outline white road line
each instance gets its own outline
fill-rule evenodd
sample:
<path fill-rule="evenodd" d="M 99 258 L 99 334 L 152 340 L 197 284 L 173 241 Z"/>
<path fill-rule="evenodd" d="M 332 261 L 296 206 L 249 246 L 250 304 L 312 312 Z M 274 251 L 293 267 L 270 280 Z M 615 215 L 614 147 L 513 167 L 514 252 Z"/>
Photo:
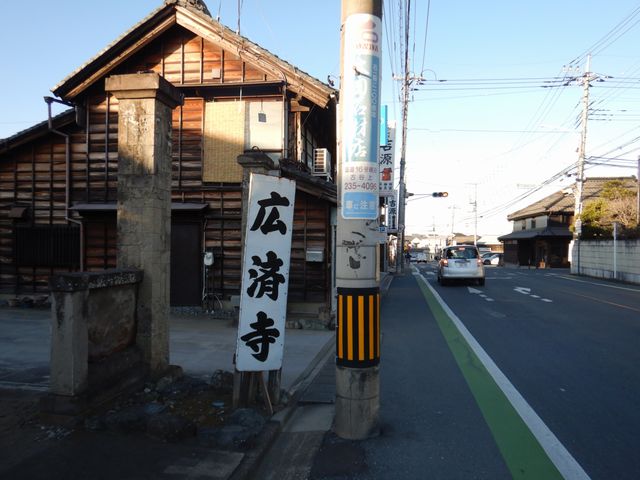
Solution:
<path fill-rule="evenodd" d="M 531 298 L 540 299 L 544 302 L 551 303 L 554 301 L 545 298 L 541 298 L 539 295 L 531 294 L 531 289 L 527 287 L 515 287 L 514 290 L 515 291 L 522 294 L 530 296 Z"/>
<path fill-rule="evenodd" d="M 476 294 L 480 297 L 484 299 L 489 302 L 493 302 L 494 300 L 486 295 L 487 294 L 482 293 L 482 290 L 479 290 L 471 287 L 467 287 L 468 291 L 472 294 Z"/>
<path fill-rule="evenodd" d="M 585 283 L 593 285 L 606 287 L 616 289 L 628 291 L 636 292 L 640 293 L 640 289 L 636 288 L 626 287 L 615 285 L 590 281 L 582 280 L 575 278 L 563 275 L 559 275 L 556 277 L 580 283 Z"/>
<path fill-rule="evenodd" d="M 589 480 L 590 478 L 584 470 L 573 457 L 522 396 L 475 339 L 462 322 L 449 307 L 430 284 L 422 275 L 418 275 L 440 304 L 461 334 L 520 416 L 565 480 Z"/>
<path fill-rule="evenodd" d="M 531 291 L 531 289 L 526 287 L 514 287 L 514 289 L 513 290 L 517 292 L 525 295 L 529 295 Z"/>

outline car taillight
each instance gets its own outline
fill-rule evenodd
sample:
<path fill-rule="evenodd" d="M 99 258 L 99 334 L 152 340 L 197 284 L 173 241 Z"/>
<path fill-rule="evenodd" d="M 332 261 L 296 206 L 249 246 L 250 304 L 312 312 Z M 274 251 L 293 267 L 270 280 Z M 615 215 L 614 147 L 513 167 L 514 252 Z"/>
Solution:
<path fill-rule="evenodd" d="M 478 266 L 482 266 L 483 265 L 483 261 L 479 258 L 477 260 L 477 264 Z"/>
<path fill-rule="evenodd" d="M 447 259 L 443 259 L 442 261 L 442 265 L 446 267 L 447 265 L 448 267 L 448 261 Z"/>

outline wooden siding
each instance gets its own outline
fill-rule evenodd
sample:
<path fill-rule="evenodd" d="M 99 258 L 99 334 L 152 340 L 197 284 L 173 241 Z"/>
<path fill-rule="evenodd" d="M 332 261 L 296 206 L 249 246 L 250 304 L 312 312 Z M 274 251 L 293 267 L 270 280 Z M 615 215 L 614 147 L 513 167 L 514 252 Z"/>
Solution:
<path fill-rule="evenodd" d="M 303 192 L 297 191 L 294 215 L 294 224 L 292 240 L 289 297 L 289 301 L 300 301 L 319 302 L 328 301 L 329 297 L 330 283 L 329 257 L 330 253 L 330 210 L 327 204 L 314 198 Z M 324 256 L 324 262 L 306 262 L 306 254 L 308 250 L 321 251 Z"/>
<path fill-rule="evenodd" d="M 204 102 L 202 98 L 186 98 L 183 105 L 173 110 L 173 118 L 172 141 L 173 146 L 172 157 L 172 190 L 177 190 L 197 188 L 202 188 L 202 158 Z"/>
<path fill-rule="evenodd" d="M 0 292 L 22 294 L 48 293 L 48 278 L 52 273 L 68 271 L 72 268 L 25 266 L 18 266 L 15 261 L 16 226 L 51 225 L 65 225 L 65 205 L 66 154 L 64 138 L 53 134 L 44 142 L 39 142 L 16 149 L 10 158 L 0 161 Z M 11 211 L 14 206 L 26 207 L 25 214 L 20 218 L 12 218 Z"/>
<path fill-rule="evenodd" d="M 205 203 L 208 208 L 197 214 L 203 223 L 203 248 L 214 252 L 214 264 L 209 270 L 214 294 L 225 297 L 240 294 L 242 197 L 241 183 L 203 182 L 203 125 L 205 102 L 217 97 L 232 98 L 246 82 L 253 85 L 263 83 L 253 94 L 271 98 L 278 93 L 280 78 L 273 77 L 248 64 L 232 52 L 225 51 L 179 26 L 174 26 L 117 68 L 113 74 L 153 70 L 182 89 L 186 96 L 184 105 L 173 110 L 172 153 L 172 202 Z M 14 258 L 16 225 L 51 225 L 66 224 L 66 155 L 64 137 L 50 133 L 0 156 L 0 293 L 20 294 L 47 293 L 49 275 L 66 269 L 17 266 Z M 86 106 L 85 126 L 64 128 L 70 135 L 70 200 L 72 204 L 113 204 L 117 201 L 118 100 L 104 92 L 102 83 L 98 82 L 76 100 Z M 328 301 L 330 293 L 329 246 L 329 204 L 298 191 L 295 210 L 289 297 L 292 301 Z M 86 271 L 116 267 L 117 241 L 115 213 L 83 212 L 85 254 L 83 259 Z M 301 115 L 305 129 L 311 129 L 320 146 L 332 147 L 334 138 L 333 109 L 315 109 Z M 307 249 L 324 251 L 325 262 L 306 262 Z M 29 207 L 25 218 L 11 218 L 11 209 L 18 205 Z M 78 213 L 72 212 L 74 219 L 81 219 Z M 225 84 L 235 85 L 230 90 Z"/>
<path fill-rule="evenodd" d="M 226 51 L 180 26 L 174 26 L 161 37 L 152 42 L 126 62 L 123 70 L 130 73 L 141 71 L 153 71 L 163 76 L 174 85 L 205 85 L 248 82 L 279 82 L 280 78 L 273 77 L 243 61 L 236 53 Z"/>
<path fill-rule="evenodd" d="M 107 203 L 116 201 L 118 146 L 117 142 L 118 120 L 118 104 L 115 98 L 103 94 L 87 99 L 87 111 L 86 128 L 83 139 L 74 139 L 73 148 L 74 154 L 72 172 L 73 200 L 91 203 Z"/>
<path fill-rule="evenodd" d="M 117 232 L 115 214 L 110 217 L 112 218 L 94 219 L 85 222 L 84 238 L 85 242 L 85 270 L 90 271 L 96 271 L 116 267 L 117 255 Z"/>

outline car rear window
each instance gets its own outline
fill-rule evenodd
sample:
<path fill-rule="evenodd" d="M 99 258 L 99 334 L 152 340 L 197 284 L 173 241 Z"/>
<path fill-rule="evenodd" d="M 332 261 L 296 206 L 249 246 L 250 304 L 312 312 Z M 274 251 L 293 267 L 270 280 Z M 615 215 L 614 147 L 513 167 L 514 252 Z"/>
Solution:
<path fill-rule="evenodd" d="M 452 248 L 447 250 L 446 257 L 449 259 L 473 259 L 478 258 L 478 250 L 474 247 L 464 247 L 460 246 L 462 247 L 458 247 Z"/>

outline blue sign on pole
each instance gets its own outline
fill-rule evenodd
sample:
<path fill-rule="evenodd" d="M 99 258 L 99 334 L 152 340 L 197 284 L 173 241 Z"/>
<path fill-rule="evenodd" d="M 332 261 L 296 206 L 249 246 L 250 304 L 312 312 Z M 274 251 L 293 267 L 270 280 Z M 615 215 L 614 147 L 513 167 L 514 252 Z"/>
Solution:
<path fill-rule="evenodd" d="M 341 214 L 344 219 L 376 219 L 378 215 L 378 197 L 379 179 L 378 152 L 380 140 L 379 136 L 381 111 L 379 102 L 380 92 L 380 69 L 381 27 L 379 18 L 369 14 L 355 14 L 348 17 L 345 23 L 344 50 L 343 97 L 342 154 L 340 187 L 341 195 Z"/>
<path fill-rule="evenodd" d="M 380 121 L 379 128 L 380 146 L 386 146 L 388 137 L 387 123 L 388 119 L 388 106 L 384 104 L 381 108 Z"/>

